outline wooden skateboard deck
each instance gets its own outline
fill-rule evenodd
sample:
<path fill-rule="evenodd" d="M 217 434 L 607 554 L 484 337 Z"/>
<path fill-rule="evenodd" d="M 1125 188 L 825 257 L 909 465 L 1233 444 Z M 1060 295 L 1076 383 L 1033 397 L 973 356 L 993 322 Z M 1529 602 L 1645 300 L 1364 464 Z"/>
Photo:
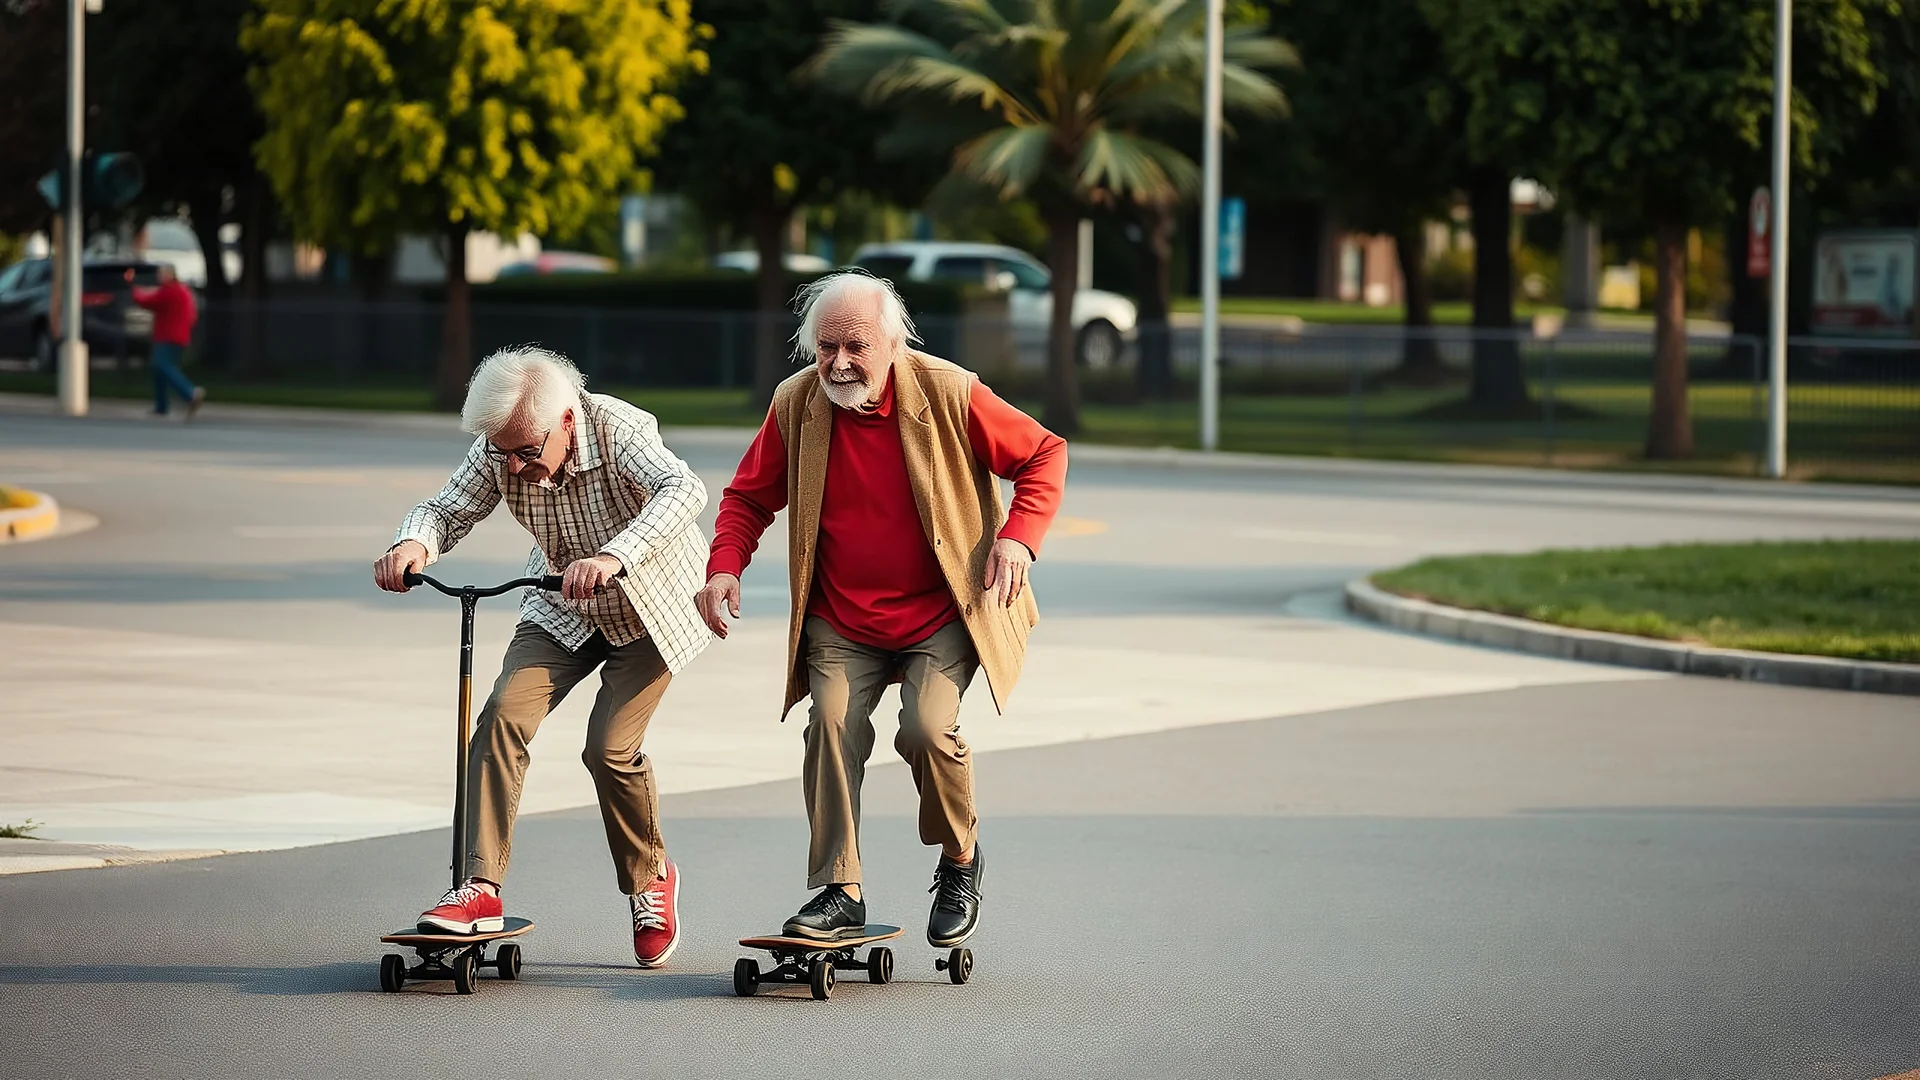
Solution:
<path fill-rule="evenodd" d="M 381 937 L 380 942 L 408 946 L 430 946 L 453 947 L 480 943 L 519 936 L 533 929 L 535 924 L 527 919 L 506 917 L 504 929 L 468 935 L 444 933 L 424 933 L 417 929 L 401 930 Z"/>
<path fill-rule="evenodd" d="M 788 952 L 809 951 L 834 951 L 852 949 L 875 942 L 892 939 L 903 934 L 903 928 L 878 924 L 866 924 L 861 935 L 830 940 L 821 940 L 802 937 L 781 935 L 743 938 L 738 942 L 742 947 L 761 950 Z"/>

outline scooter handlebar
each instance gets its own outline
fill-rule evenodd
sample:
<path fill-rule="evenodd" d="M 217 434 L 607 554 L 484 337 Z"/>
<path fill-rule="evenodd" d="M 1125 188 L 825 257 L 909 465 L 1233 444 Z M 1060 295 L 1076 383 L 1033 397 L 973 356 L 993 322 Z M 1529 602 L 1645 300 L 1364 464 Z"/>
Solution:
<path fill-rule="evenodd" d="M 447 595 L 454 596 L 470 594 L 476 597 L 488 597 L 497 596 L 517 588 L 530 587 L 557 592 L 562 589 L 563 579 L 561 575 L 549 575 L 516 579 L 491 588 L 480 588 L 475 586 L 453 587 L 424 574 L 409 571 L 403 574 L 403 584 L 409 588 L 425 584 Z"/>

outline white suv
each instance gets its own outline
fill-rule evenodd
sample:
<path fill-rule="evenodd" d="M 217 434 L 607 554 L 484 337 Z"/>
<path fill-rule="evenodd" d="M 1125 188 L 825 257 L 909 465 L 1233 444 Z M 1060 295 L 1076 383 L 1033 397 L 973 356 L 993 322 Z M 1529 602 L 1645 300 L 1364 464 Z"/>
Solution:
<path fill-rule="evenodd" d="M 1051 309 L 1050 271 L 1020 249 L 994 244 L 924 241 L 900 241 L 866 245 L 856 250 L 851 264 L 888 279 L 956 281 L 1009 290 L 1009 315 L 1022 353 L 1044 360 Z M 1101 290 L 1081 289 L 1075 293 L 1072 315 L 1077 357 L 1086 367 L 1101 368 L 1118 363 L 1123 343 L 1134 339 L 1137 331 L 1137 310 L 1127 297 Z"/>

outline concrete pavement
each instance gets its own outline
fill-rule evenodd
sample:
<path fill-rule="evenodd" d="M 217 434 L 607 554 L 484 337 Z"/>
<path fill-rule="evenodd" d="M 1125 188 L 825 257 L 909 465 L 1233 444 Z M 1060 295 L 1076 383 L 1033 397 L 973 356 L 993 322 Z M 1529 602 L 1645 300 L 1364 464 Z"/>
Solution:
<path fill-rule="evenodd" d="M 974 984 L 939 983 L 917 934 L 932 857 L 914 842 L 903 768 L 874 769 L 865 844 L 875 916 L 908 925 L 897 987 L 846 984 L 832 1002 L 726 996 L 735 937 L 773 927 L 802 900 L 797 725 L 774 719 L 785 594 L 777 529 L 747 577 L 747 620 L 679 680 L 648 737 L 667 796 L 668 844 L 686 869 L 689 936 L 666 974 L 634 971 L 578 749 L 584 701 L 568 702 L 536 743 L 509 904 L 537 920 L 524 984 L 486 985 L 474 998 L 374 992 L 375 934 L 409 918 L 443 886 L 456 607 L 437 595 L 374 593 L 366 569 L 406 507 L 441 480 L 463 443 L 444 420 L 221 415 L 190 427 L 118 419 L 62 423 L 0 404 L 0 470 L 101 518 L 97 530 L 0 552 L 0 822 L 41 819 L 52 838 L 163 848 L 280 849 L 214 859 L 0 877 L 0 1040 L 12 1076 L 352 1076 L 472 1065 L 500 1075 L 1043 1075 L 1878 1076 L 1920 1065 L 1920 942 L 1911 898 L 1920 884 L 1920 717 L 1901 699 L 1655 676 L 1428 641 L 1347 620 L 1337 590 L 1351 576 L 1429 553 L 1674 540 L 1920 534 L 1920 507 L 1898 494 L 1319 465 L 1222 472 L 1084 455 L 1035 578 L 1045 616 L 1011 713 L 968 702 L 992 880 Z M 457 579 L 516 575 L 527 542 L 497 519 L 440 566 Z M 718 496 L 745 436 L 730 431 L 669 435 Z M 512 621 L 510 602 L 481 608 L 480 679 L 489 679 Z"/>

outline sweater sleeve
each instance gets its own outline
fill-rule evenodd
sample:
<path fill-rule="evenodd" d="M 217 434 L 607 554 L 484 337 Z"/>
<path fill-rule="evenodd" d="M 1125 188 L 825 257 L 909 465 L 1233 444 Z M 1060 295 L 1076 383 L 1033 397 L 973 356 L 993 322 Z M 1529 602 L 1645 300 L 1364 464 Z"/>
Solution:
<path fill-rule="evenodd" d="M 968 439 L 975 457 L 997 475 L 1013 482 L 1014 494 L 1007 521 L 997 536 L 1021 542 L 1037 559 L 1042 541 L 1061 503 L 1068 465 L 1067 443 L 1026 414 L 1003 400 L 976 378 L 970 394 L 968 413 Z"/>
<path fill-rule="evenodd" d="M 716 520 L 715 535 L 707 568 L 708 579 L 718 572 L 741 576 L 756 550 L 761 536 L 787 502 L 787 454 L 774 412 L 770 409 L 762 426 L 740 462 L 733 481 L 724 489 Z"/>

